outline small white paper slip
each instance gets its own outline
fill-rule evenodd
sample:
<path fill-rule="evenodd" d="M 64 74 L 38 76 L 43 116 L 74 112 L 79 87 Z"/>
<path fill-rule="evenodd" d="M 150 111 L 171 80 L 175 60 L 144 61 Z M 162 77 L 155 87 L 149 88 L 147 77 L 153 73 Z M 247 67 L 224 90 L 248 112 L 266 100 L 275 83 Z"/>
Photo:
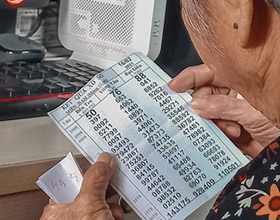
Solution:
<path fill-rule="evenodd" d="M 74 201 L 80 190 L 83 178 L 79 167 L 71 152 L 66 157 L 53 167 L 41 176 L 39 178 L 36 183 L 54 202 L 59 203 L 70 203 Z"/>
<path fill-rule="evenodd" d="M 117 161 L 117 170 L 111 181 L 112 185 L 142 219 L 153 220 L 183 220 L 199 207 L 219 193 L 240 167 L 246 165 L 248 160 L 212 122 L 200 118 L 192 109 L 190 105 L 191 97 L 188 93 L 178 94 L 171 91 L 166 84 L 171 80 L 169 76 L 165 73 L 152 61 L 141 53 L 136 53 L 126 58 L 109 69 L 97 75 L 70 99 L 56 109 L 49 113 L 50 116 L 61 130 L 91 163 L 94 163 L 101 152 L 106 151 L 114 155 Z"/>

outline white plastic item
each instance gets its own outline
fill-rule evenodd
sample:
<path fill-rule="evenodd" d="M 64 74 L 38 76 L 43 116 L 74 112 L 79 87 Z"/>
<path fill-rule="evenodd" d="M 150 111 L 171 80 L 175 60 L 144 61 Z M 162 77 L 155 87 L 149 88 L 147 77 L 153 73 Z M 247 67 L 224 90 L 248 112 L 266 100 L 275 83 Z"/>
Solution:
<path fill-rule="evenodd" d="M 72 57 L 74 59 L 87 62 L 102 68 L 107 68 L 134 52 L 140 51 L 154 60 L 158 57 L 161 48 L 166 6 L 166 0 L 61 0 L 59 23 L 59 36 L 62 43 L 67 49 L 74 51 Z"/>

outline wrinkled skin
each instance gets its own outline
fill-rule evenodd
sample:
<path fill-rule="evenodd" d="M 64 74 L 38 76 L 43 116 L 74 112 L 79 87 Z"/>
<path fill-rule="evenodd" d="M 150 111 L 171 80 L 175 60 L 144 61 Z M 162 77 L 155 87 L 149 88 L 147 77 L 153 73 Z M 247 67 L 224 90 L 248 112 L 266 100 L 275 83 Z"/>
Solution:
<path fill-rule="evenodd" d="M 237 98 L 237 93 L 234 91 L 224 86 L 221 82 L 206 65 L 200 65 L 200 66 L 188 68 L 183 71 L 169 83 L 169 87 L 176 92 L 184 92 L 194 87 L 192 106 L 199 115 L 207 119 L 212 119 L 237 146 L 246 154 L 252 157 L 258 155 L 260 151 L 279 136 L 280 136 L 280 130 L 273 125 L 266 117 L 252 107 L 246 100 Z"/>
<path fill-rule="evenodd" d="M 272 124 L 280 126 L 280 77 L 278 73 L 280 66 L 280 19 L 275 10 L 267 6 L 263 0 L 199 0 L 205 2 L 209 13 L 205 14 L 206 20 L 211 21 L 211 30 L 214 34 L 217 51 L 205 46 L 205 42 L 196 35 L 190 24 L 196 21 L 188 22 L 187 15 L 183 14 L 186 26 L 195 45 L 200 55 L 207 67 L 203 66 L 198 69 L 189 69 L 182 72 L 178 79 L 185 79 L 186 75 L 195 76 L 194 80 L 187 79 L 181 82 L 174 80 L 168 85 L 174 90 L 180 92 L 195 87 L 194 99 L 192 103 L 193 107 L 201 116 L 213 119 L 240 148 L 252 156 L 254 156 L 272 139 L 277 136 L 279 131 Z M 86 172 L 81 191 L 73 203 L 69 204 L 56 204 L 50 203 L 44 210 L 41 220 L 74 219 L 94 220 L 105 219 L 123 219 L 123 214 L 117 203 L 109 203 L 105 196 L 109 181 L 115 169 L 115 163 L 113 157 L 108 154 L 103 154 L 97 163 Z M 236 98 L 236 92 L 240 93 L 248 102 Z M 182 0 L 183 9 L 189 0 Z M 236 22 L 239 28 L 232 28 Z M 199 75 L 190 72 L 199 72 Z"/>
<path fill-rule="evenodd" d="M 193 42 L 204 62 L 223 85 L 236 91 L 242 95 L 253 107 L 261 112 L 273 123 L 279 127 L 280 125 L 280 91 L 279 87 L 280 81 L 280 77 L 279 73 L 280 67 L 280 30 L 280 18 L 276 11 L 262 0 L 203 0 L 208 10 L 205 15 L 205 20 L 211 23 L 209 28 L 213 32 L 216 44 L 211 47 L 220 49 L 219 51 L 205 46 L 205 40 L 200 39 L 190 24 L 197 22 L 190 15 L 189 19 L 192 22 L 188 22 L 188 16 L 185 14 L 182 15 Z M 183 13 L 186 10 L 188 0 L 182 0 Z M 238 28 L 233 28 L 234 24 L 238 24 Z M 195 8 L 191 9 L 187 8 L 187 10 L 197 10 Z"/>
<path fill-rule="evenodd" d="M 50 200 L 50 204 L 46 206 L 40 220 L 105 220 L 119 220 L 123 219 L 123 213 L 121 208 L 118 204 L 118 199 L 114 199 L 110 198 L 114 193 L 112 189 L 108 187 L 109 182 L 116 168 L 116 164 L 115 160 L 111 155 L 107 153 L 102 153 L 97 162 L 86 171 L 81 189 L 79 194 L 76 198 L 75 201 L 69 204 L 56 204 Z"/>

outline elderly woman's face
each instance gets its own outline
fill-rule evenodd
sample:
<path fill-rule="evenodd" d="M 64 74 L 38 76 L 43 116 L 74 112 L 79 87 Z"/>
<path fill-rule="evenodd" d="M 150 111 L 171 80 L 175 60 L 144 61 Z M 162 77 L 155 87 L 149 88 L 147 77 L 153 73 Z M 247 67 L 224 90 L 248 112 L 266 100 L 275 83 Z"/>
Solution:
<path fill-rule="evenodd" d="M 271 50 L 271 45 L 265 41 L 267 29 L 266 21 L 268 7 L 264 1 L 222 0 L 182 0 L 182 13 L 186 26 L 197 49 L 202 59 L 209 67 L 222 81 L 228 87 L 234 89 L 240 93 L 257 109 L 263 112 L 271 121 L 280 125 L 280 103 L 274 103 L 280 99 L 272 96 L 277 93 L 271 94 L 270 87 L 266 87 L 270 79 L 266 74 L 271 64 L 270 56 Z M 257 2 L 252 5 L 241 5 L 242 11 L 239 6 L 245 2 Z M 253 12 L 259 16 L 251 20 Z M 269 108 L 272 104 L 276 108 Z"/>

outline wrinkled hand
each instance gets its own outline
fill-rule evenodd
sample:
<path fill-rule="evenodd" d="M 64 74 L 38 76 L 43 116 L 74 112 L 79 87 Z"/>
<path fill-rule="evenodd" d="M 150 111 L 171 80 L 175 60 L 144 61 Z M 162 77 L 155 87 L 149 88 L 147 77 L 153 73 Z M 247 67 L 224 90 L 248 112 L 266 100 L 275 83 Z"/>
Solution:
<path fill-rule="evenodd" d="M 111 203 L 111 204 L 106 201 L 106 191 L 108 187 L 109 182 L 116 168 L 116 163 L 114 159 L 111 155 L 107 153 L 102 153 L 97 162 L 92 166 L 88 170 L 85 174 L 82 186 L 79 194 L 76 198 L 74 202 L 70 204 L 55 204 L 54 202 L 50 202 L 50 204 L 45 207 L 43 214 L 40 220 L 115 220 L 119 220 L 123 219 L 123 213 L 121 207 L 116 203 Z"/>
<path fill-rule="evenodd" d="M 237 93 L 234 91 L 224 86 L 221 82 L 206 65 L 202 65 L 194 67 L 188 68 L 183 71 L 169 83 L 169 87 L 176 92 L 184 92 L 189 89 L 194 88 L 192 104 L 193 109 L 202 117 L 213 120 L 236 145 L 246 154 L 252 157 L 254 157 L 266 146 L 280 135 L 280 130 L 270 123 L 267 118 L 249 104 L 246 100 L 237 98 Z"/>

